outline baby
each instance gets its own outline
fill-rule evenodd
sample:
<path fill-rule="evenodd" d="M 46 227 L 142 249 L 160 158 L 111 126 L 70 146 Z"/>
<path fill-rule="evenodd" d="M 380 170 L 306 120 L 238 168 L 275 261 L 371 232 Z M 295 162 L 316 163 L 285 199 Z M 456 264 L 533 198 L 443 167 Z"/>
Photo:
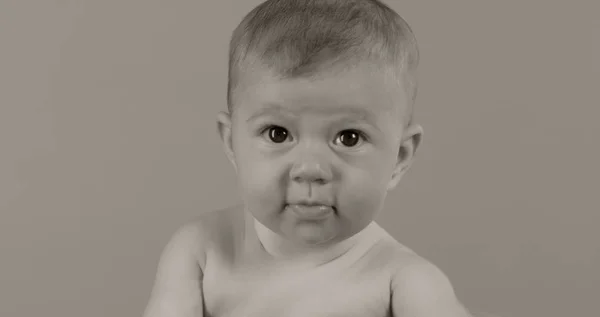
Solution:
<path fill-rule="evenodd" d="M 145 313 L 145 317 L 367 317 L 401 316 L 408 317 L 466 317 L 471 316 L 457 298 L 447 277 L 438 268 L 399 243 L 372 220 L 382 208 L 387 193 L 394 188 L 409 168 L 421 140 L 422 128 L 411 120 L 417 87 L 416 74 L 418 52 L 414 36 L 406 22 L 396 13 L 378 0 L 268 0 L 250 12 L 233 33 L 230 49 L 228 95 L 228 111 L 218 114 L 218 130 L 226 154 L 237 174 L 243 205 L 201 214 L 198 218 L 177 230 L 161 255 L 155 284 Z"/>

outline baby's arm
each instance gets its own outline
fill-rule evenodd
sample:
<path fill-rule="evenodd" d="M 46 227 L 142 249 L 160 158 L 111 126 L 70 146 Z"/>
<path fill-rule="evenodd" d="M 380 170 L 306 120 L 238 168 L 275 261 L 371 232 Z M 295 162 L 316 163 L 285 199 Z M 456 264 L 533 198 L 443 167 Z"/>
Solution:
<path fill-rule="evenodd" d="M 392 316 L 421 317 L 472 317 L 465 307 L 460 303 L 455 294 L 452 285 L 445 274 L 432 264 L 424 261 L 419 261 L 406 267 L 399 269 L 392 282 Z"/>
<path fill-rule="evenodd" d="M 194 224 L 189 224 L 182 227 L 174 234 L 161 254 L 155 281 L 149 301 L 145 310 L 144 317 L 203 317 L 202 279 L 203 275 L 200 263 L 204 263 L 205 256 L 201 245 L 202 241 L 200 229 Z"/>

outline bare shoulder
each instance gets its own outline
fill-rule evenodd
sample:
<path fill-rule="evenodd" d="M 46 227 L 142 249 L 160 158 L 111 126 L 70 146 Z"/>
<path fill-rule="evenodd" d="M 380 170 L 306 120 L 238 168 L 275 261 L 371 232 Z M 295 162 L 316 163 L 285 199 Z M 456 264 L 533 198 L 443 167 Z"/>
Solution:
<path fill-rule="evenodd" d="M 416 316 L 423 317 L 436 316 L 459 317 L 470 317 L 470 314 L 457 297 L 453 286 L 447 275 L 436 265 L 424 258 L 411 251 L 399 247 L 395 253 L 397 260 L 392 273 L 391 287 L 392 309 L 394 316 Z"/>
<path fill-rule="evenodd" d="M 447 275 L 437 266 L 411 249 L 387 235 L 380 244 L 384 254 L 387 254 L 391 275 L 390 287 L 391 291 L 391 308 L 394 316 L 410 316 L 423 317 L 436 316 L 459 317 L 472 317 L 457 297 L 453 286 Z"/>
<path fill-rule="evenodd" d="M 160 257 L 152 291 L 144 316 L 149 317 L 184 316 L 202 316 L 203 303 L 202 296 L 202 284 L 207 256 L 207 250 L 214 242 L 215 237 L 218 237 L 217 233 L 226 222 L 222 219 L 227 215 L 227 211 L 219 210 L 200 214 L 195 218 L 177 228 L 164 247 Z"/>
<path fill-rule="evenodd" d="M 204 269 L 207 258 L 207 250 L 212 248 L 219 243 L 219 239 L 226 237 L 226 232 L 233 232 L 233 228 L 236 224 L 233 218 L 237 207 L 231 207 L 229 208 L 204 212 L 187 222 L 178 227 L 171 236 L 163 250 L 161 256 L 159 263 L 158 274 L 166 274 L 175 271 L 178 266 L 187 265 L 197 265 L 200 269 L 200 274 Z"/>

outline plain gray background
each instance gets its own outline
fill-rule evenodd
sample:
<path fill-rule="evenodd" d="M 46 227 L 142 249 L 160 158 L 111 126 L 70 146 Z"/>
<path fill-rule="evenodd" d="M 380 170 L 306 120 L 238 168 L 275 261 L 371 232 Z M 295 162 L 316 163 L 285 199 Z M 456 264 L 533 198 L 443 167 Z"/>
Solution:
<path fill-rule="evenodd" d="M 215 114 L 225 108 L 227 46 L 232 29 L 258 1 L 141 0 L 101 1 L 32 1 L 2 0 L 0 10 L 0 316 L 140 316 L 148 299 L 160 251 L 174 229 L 198 213 L 238 203 L 234 174 L 221 149 L 216 130 Z M 422 57 L 416 118 L 425 128 L 424 142 L 412 170 L 392 195 L 378 221 L 398 239 L 435 263 L 449 275 L 460 298 L 469 308 L 504 316 L 590 316 L 598 314 L 600 291 L 599 141 L 600 27 L 594 2 L 533 0 L 487 1 L 463 0 L 448 1 L 390 0 L 390 4 L 411 24 L 419 41 Z"/>

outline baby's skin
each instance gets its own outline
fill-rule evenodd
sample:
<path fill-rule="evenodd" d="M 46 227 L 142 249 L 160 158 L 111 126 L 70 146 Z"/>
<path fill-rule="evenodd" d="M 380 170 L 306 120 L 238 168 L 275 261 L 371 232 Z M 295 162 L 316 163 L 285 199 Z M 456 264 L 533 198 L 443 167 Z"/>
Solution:
<path fill-rule="evenodd" d="M 407 316 L 414 317 L 468 317 L 468 313 L 457 300 L 445 275 L 433 265 L 399 243 L 374 222 L 354 236 L 336 246 L 298 255 L 271 254 L 262 242 L 261 233 L 264 229 L 240 205 L 227 209 L 206 213 L 184 226 L 175 234 L 163 253 L 152 298 L 146 310 L 145 317 L 196 317 L 200 316 L 223 317 L 337 317 L 365 317 Z"/>

